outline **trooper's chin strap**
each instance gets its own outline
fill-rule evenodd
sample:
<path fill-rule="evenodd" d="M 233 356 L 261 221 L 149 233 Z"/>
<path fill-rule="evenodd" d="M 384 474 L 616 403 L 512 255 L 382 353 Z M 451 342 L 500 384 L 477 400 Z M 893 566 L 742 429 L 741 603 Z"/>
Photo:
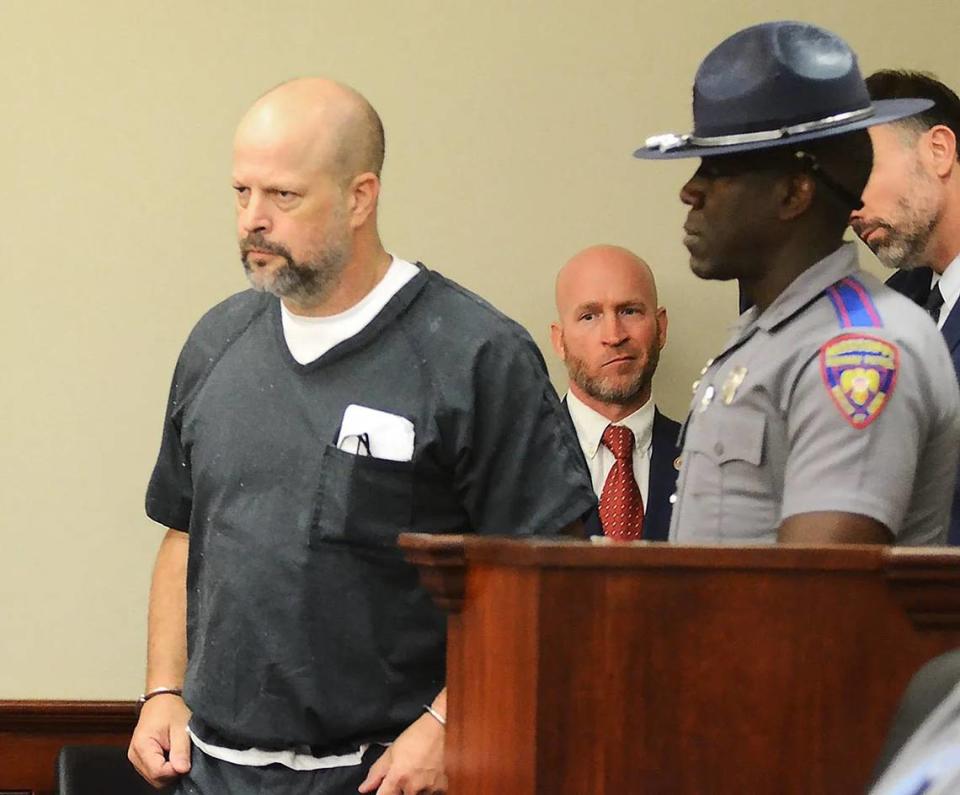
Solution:
<path fill-rule="evenodd" d="M 824 171 L 816 156 L 803 150 L 797 150 L 793 154 L 804 172 L 810 174 L 841 200 L 853 210 L 860 210 L 864 206 L 861 197 L 857 196 Z"/>

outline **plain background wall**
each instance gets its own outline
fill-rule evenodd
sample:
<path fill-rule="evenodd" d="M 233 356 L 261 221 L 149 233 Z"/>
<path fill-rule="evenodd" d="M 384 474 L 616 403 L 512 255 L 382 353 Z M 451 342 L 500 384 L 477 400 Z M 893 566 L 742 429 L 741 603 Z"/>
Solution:
<path fill-rule="evenodd" d="M 0 259 L 3 417 L 0 440 L 0 698 L 131 698 L 142 690 L 146 596 L 153 557 L 162 532 L 142 515 L 143 491 L 155 457 L 172 365 L 188 331 L 205 308 L 246 285 L 236 252 L 229 174 L 230 141 L 236 121 L 257 94 L 293 75 L 324 74 L 348 82 L 366 94 L 384 118 L 388 138 L 381 221 L 384 240 L 393 252 L 422 261 L 480 293 L 528 327 L 544 350 L 558 388 L 565 382 L 549 347 L 553 276 L 560 263 L 584 246 L 601 241 L 626 245 L 650 259 L 670 314 L 670 338 L 655 385 L 661 406 L 682 417 L 692 380 L 735 316 L 736 286 L 699 283 L 689 272 L 679 230 L 685 214 L 676 193 L 696 162 L 640 163 L 629 156 L 648 133 L 690 129 L 690 86 L 697 64 L 711 47 L 738 28 L 775 17 L 815 21 L 844 35 L 858 51 L 864 73 L 888 65 L 930 69 L 960 88 L 956 46 L 960 7 L 954 1 L 909 5 L 882 0 L 867 4 L 758 2 L 657 1 L 485 2 L 183 2 L 0 0 L 0 158 Z"/>

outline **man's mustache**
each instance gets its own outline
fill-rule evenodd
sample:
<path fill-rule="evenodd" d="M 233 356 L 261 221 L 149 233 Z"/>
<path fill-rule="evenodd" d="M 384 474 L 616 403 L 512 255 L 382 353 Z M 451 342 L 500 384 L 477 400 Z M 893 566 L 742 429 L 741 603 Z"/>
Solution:
<path fill-rule="evenodd" d="M 287 248 L 281 244 L 272 242 L 267 240 L 260 234 L 254 233 L 239 241 L 241 253 L 244 257 L 251 251 L 259 251 L 284 257 L 290 259 L 290 254 Z"/>

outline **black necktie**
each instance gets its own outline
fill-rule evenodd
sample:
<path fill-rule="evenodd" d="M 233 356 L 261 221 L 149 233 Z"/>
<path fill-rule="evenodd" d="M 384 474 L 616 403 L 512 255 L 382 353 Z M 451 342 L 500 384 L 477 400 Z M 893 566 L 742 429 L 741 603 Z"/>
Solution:
<path fill-rule="evenodd" d="M 935 323 L 939 321 L 940 313 L 944 300 L 938 283 L 931 290 L 924 304 L 924 307 L 933 319 Z"/>

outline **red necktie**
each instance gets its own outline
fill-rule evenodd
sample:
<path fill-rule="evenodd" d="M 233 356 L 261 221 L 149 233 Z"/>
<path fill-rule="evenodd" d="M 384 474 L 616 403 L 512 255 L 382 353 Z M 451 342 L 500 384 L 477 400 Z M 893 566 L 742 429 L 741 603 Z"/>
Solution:
<path fill-rule="evenodd" d="M 634 445 L 634 434 L 628 427 L 608 425 L 602 436 L 602 442 L 613 454 L 616 460 L 605 481 L 599 503 L 599 515 L 605 535 L 620 540 L 641 539 L 644 515 L 643 499 L 634 475 L 632 458 Z"/>

